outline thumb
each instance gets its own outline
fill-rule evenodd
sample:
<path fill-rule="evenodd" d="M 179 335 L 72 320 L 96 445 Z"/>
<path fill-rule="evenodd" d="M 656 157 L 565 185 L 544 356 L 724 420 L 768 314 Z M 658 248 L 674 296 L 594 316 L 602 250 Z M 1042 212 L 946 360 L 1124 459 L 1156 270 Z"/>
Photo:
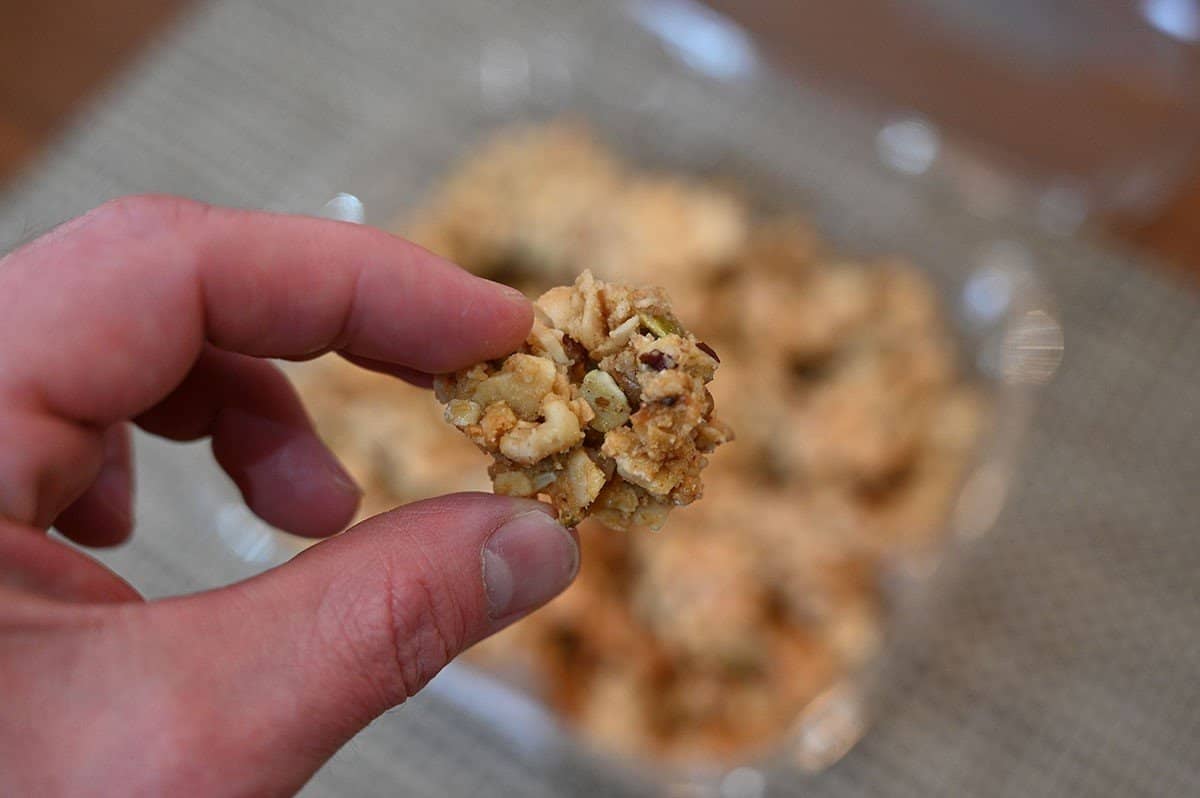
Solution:
<path fill-rule="evenodd" d="M 167 746 L 155 759 L 173 763 L 170 778 L 201 794 L 209 778 L 217 791 L 260 795 L 297 789 L 329 756 L 380 713 L 410 697 L 458 653 L 550 600 L 569 584 L 579 568 L 577 539 L 554 520 L 548 507 L 537 502 L 480 494 L 462 494 L 413 504 L 367 520 L 342 535 L 312 547 L 284 566 L 230 588 L 135 608 L 145 614 L 136 625 L 141 650 L 151 652 L 143 679 L 159 683 L 164 690 L 147 720 L 159 730 L 152 744 Z M 218 773 L 203 765 L 224 762 Z"/>

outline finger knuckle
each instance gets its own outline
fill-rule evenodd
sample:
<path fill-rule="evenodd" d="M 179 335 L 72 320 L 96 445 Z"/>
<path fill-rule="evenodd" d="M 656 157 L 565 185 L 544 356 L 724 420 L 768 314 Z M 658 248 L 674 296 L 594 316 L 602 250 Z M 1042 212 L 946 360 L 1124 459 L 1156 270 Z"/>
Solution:
<path fill-rule="evenodd" d="M 357 578 L 339 603 L 340 609 L 331 615 L 337 635 L 343 638 L 354 668 L 368 684 L 380 703 L 391 706 L 401 703 L 422 688 L 465 645 L 468 629 L 464 613 L 453 593 L 436 574 L 395 570 L 384 566 L 371 578 Z"/>
<path fill-rule="evenodd" d="M 410 696 L 420 689 L 465 646 L 467 626 L 464 613 L 452 590 L 438 577 L 425 572 L 389 576 L 388 605 L 388 621 L 397 670 L 405 696 Z"/>

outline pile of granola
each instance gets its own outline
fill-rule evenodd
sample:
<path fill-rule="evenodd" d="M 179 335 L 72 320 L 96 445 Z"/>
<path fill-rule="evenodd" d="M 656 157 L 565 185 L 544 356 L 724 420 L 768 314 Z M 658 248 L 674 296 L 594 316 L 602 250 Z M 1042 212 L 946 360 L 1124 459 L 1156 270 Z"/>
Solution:
<path fill-rule="evenodd" d="M 595 507 L 610 507 L 603 492 L 618 484 L 637 498 L 611 502 L 617 512 L 596 512 L 610 525 L 661 521 L 659 501 L 683 505 L 691 488 L 690 469 L 659 476 L 618 457 L 645 444 L 609 382 L 579 369 L 580 362 L 626 357 L 615 378 L 632 420 L 647 395 L 687 395 L 696 455 L 706 457 L 726 428 L 712 421 L 705 386 L 739 440 L 711 454 L 703 500 L 674 510 L 662 534 L 614 531 L 589 518 L 582 526 L 583 566 L 578 582 L 557 601 L 475 650 L 475 658 L 524 681 L 593 738 L 613 748 L 668 757 L 723 757 L 767 744 L 786 732 L 807 704 L 876 654 L 882 636 L 884 571 L 898 556 L 936 542 L 977 437 L 984 408 L 955 363 L 955 348 L 931 287 L 919 272 L 899 260 L 850 260 L 829 249 L 802 220 L 757 220 L 737 196 L 683 177 L 649 173 L 621 163 L 581 128 L 557 124 L 505 132 L 465 161 L 403 232 L 472 271 L 516 285 L 534 296 L 551 290 L 525 353 L 443 380 L 441 390 L 454 423 L 499 457 L 492 468 L 500 490 L 522 494 L 551 491 L 568 521 L 596 490 Z M 489 458 L 439 417 L 438 403 L 417 390 L 334 363 L 318 369 L 303 389 L 319 425 L 378 507 L 467 487 L 463 478 L 482 479 Z M 568 335 L 589 353 L 558 351 L 556 334 L 577 321 L 561 307 L 599 288 L 599 282 L 663 285 L 675 312 L 695 335 L 669 340 L 644 319 L 615 351 L 596 350 L 637 313 L 603 322 L 604 337 L 577 329 Z M 486 419 L 488 384 L 512 374 L 552 388 L 532 392 L 502 419 Z M 653 350 L 684 365 L 684 385 L 664 389 L 642 381 L 663 374 L 641 360 Z M 720 377 L 706 386 L 715 362 L 689 342 L 699 339 L 721 354 Z"/>

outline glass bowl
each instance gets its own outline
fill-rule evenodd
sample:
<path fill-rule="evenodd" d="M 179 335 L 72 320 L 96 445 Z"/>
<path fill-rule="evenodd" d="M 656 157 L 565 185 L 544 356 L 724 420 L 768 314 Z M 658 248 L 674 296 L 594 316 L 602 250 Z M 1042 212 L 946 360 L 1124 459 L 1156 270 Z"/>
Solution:
<path fill-rule="evenodd" d="M 536 698 L 468 665 L 453 665 L 429 689 L 497 733 L 541 768 L 610 767 L 681 794 L 756 795 L 764 789 L 763 767 L 818 771 L 840 758 L 868 729 L 879 691 L 886 688 L 889 659 L 921 637 L 943 562 L 954 558 L 961 545 L 987 531 L 1003 506 L 1038 387 L 1051 379 L 1062 354 L 1062 333 L 1024 232 L 1030 224 L 1011 203 L 994 202 L 1003 185 L 982 173 L 964 182 L 961 158 L 926 121 L 885 117 L 823 95 L 774 71 L 744 33 L 719 15 L 685 0 L 650 0 L 621 4 L 579 4 L 524 28 L 507 23 L 503 15 L 474 24 L 458 21 L 461 46 L 445 54 L 445 82 L 428 87 L 427 104 L 399 108 L 368 92 L 346 98 L 346 137 L 334 151 L 314 154 L 271 206 L 279 210 L 307 212 L 341 191 L 362 201 L 340 199 L 325 214 L 385 227 L 415 208 L 455 162 L 495 131 L 515 123 L 566 117 L 584 121 L 610 146 L 637 165 L 737 182 L 761 209 L 798 209 L 838 248 L 853 255 L 899 254 L 929 275 L 958 334 L 964 365 L 988 394 L 988 425 L 946 522 L 943 544 L 892 563 L 886 579 L 890 621 L 883 656 L 835 685 L 797 717 L 793 729 L 767 753 L 756 752 L 733 764 L 682 767 L 649 761 L 615 760 L 571 735 Z M 212 518 L 237 567 L 221 572 L 227 578 L 243 576 L 285 560 L 304 544 L 263 525 L 231 499 L 226 483 L 193 478 L 186 499 L 199 519 Z M 171 477 L 170 452 L 154 450 L 160 479 Z M 617 51 L 596 42 L 621 42 Z"/>

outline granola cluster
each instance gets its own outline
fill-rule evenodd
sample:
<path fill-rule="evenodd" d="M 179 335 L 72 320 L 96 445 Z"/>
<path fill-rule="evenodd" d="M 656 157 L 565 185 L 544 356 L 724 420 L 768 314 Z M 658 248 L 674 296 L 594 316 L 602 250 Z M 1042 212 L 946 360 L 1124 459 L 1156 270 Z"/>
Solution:
<path fill-rule="evenodd" d="M 446 405 L 445 418 L 495 460 L 489 471 L 497 493 L 528 497 L 543 495 L 551 500 L 562 523 L 574 526 L 591 514 L 610 528 L 627 529 L 638 524 L 659 529 L 671 508 L 695 502 L 702 492 L 700 472 L 708 464 L 705 455 L 733 437 L 729 428 L 713 416 L 714 401 L 706 386 L 712 380 L 719 361 L 714 351 L 685 331 L 674 316 L 662 289 L 630 287 L 601 283 L 587 270 L 569 287 L 552 288 L 537 299 L 535 323 L 523 349 L 498 363 L 483 363 L 457 373 L 436 378 L 436 395 Z"/>
<path fill-rule="evenodd" d="M 580 536 L 584 552 L 580 578 L 561 598 L 472 651 L 476 659 L 537 691 L 590 737 L 619 750 L 677 759 L 737 755 L 780 739 L 814 700 L 853 674 L 877 653 L 886 616 L 889 573 L 907 554 L 937 543 L 973 449 L 985 408 L 956 362 L 955 348 L 929 281 L 904 261 L 847 259 L 796 218 L 758 220 L 736 195 L 684 177 L 651 173 L 623 164 L 579 127 L 558 124 L 505 132 L 467 159 L 403 231 L 473 271 L 541 295 L 542 314 L 524 352 L 443 381 L 447 415 L 492 455 L 498 490 L 551 493 L 569 520 L 591 502 Z M 403 385 L 337 364 L 323 368 L 304 390 L 319 425 L 379 506 L 464 487 L 464 475 L 482 478 L 487 457 L 439 417 L 436 402 Z M 724 435 L 705 388 L 739 439 L 710 456 L 703 501 L 673 510 L 667 534 L 621 534 L 601 526 L 660 520 L 659 510 L 694 495 L 696 468 L 660 468 L 665 426 L 689 430 L 686 451 L 700 457 Z M 664 286 L 678 315 L 722 357 L 720 378 L 706 385 L 715 364 L 693 338 L 680 332 L 658 295 L 611 288 L 648 283 Z"/>

